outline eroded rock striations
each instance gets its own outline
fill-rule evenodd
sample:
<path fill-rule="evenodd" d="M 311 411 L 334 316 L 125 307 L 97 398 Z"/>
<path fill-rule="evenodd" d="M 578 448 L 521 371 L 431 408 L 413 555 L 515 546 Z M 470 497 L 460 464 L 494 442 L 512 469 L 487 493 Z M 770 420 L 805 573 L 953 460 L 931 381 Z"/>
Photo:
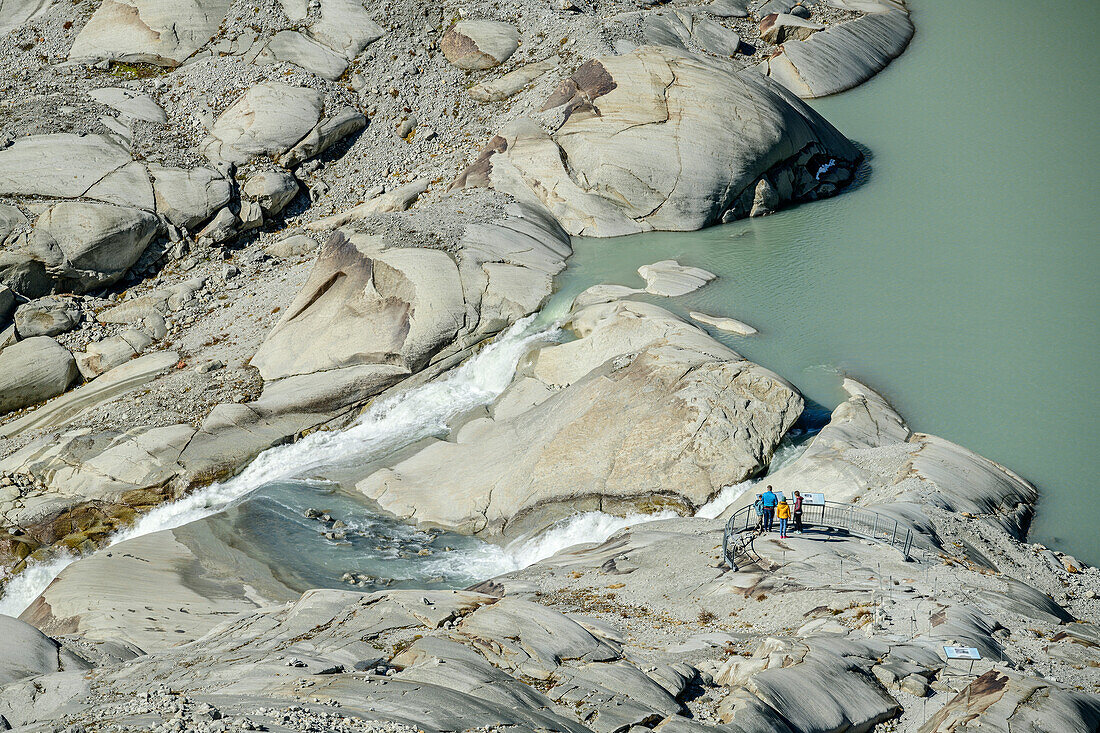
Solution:
<path fill-rule="evenodd" d="M 455 183 L 460 186 L 488 185 L 522 199 L 544 204 L 572 234 L 614 236 L 650 230 L 690 230 L 746 216 L 752 211 L 757 184 L 766 179 L 783 204 L 811 200 L 834 193 L 851 180 L 852 171 L 862 157 L 853 145 L 814 111 L 779 86 L 717 60 L 653 45 L 626 54 L 586 62 L 549 97 L 543 109 L 560 111 L 562 122 L 549 132 L 530 118 L 521 118 L 502 129 Z"/>
<path fill-rule="evenodd" d="M 105 0 L 91 7 L 30 0 L 0 3 L 0 62 L 11 72 L 0 133 L 0 413 L 19 410 L 0 426 L 0 557 L 6 570 L 35 566 L 58 547 L 80 555 L 16 620 L 0 616 L 0 728 L 48 729 L 385 731 L 502 729 L 586 733 L 898 730 L 938 733 L 966 728 L 1092 730 L 1099 724 L 1097 571 L 1066 555 L 1024 543 L 1037 492 L 1011 471 L 932 435 L 913 433 L 882 397 L 858 383 L 802 456 L 766 477 L 780 490 L 818 490 L 893 518 L 917 536 L 909 562 L 893 549 L 824 531 L 754 541 L 757 560 L 731 573 L 719 556 L 724 520 L 689 516 L 633 526 L 463 591 L 311 592 L 220 524 L 190 524 L 97 549 L 155 505 L 235 472 L 263 450 L 319 429 L 346 427 L 372 398 L 435 380 L 501 331 L 544 306 L 571 250 L 568 235 L 692 229 L 834 194 L 851 180 L 858 149 L 797 98 L 833 93 L 867 80 L 903 50 L 913 31 L 904 4 L 890 0 L 719 0 L 704 5 L 536 3 L 478 7 L 479 18 L 413 2 L 374 7 L 352 0 L 220 1 Z M 357 489 L 400 518 L 499 538 L 532 534 L 574 512 L 717 514 L 744 504 L 804 407 L 795 388 L 661 307 L 625 299 L 641 290 L 599 285 L 576 298 L 562 337 L 535 347 L 497 400 L 457 421 L 449 439 L 429 438 L 371 466 Z M 705 284 L 712 274 L 666 261 L 644 268 L 648 292 L 673 297 Z M 976 679 L 959 677 L 941 654 L 947 643 L 979 648 Z M 715 328 L 752 331 L 737 321 L 692 313 Z M 500 131 L 469 164 L 487 129 Z"/>

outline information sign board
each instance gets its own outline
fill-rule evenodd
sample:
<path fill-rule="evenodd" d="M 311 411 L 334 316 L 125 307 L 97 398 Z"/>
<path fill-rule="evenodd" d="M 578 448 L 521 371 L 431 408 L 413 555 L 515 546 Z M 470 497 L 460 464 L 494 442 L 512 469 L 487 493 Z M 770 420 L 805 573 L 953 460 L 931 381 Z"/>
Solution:
<path fill-rule="evenodd" d="M 947 659 L 981 660 L 981 655 L 978 649 L 970 647 L 958 646 L 943 646 Z"/>

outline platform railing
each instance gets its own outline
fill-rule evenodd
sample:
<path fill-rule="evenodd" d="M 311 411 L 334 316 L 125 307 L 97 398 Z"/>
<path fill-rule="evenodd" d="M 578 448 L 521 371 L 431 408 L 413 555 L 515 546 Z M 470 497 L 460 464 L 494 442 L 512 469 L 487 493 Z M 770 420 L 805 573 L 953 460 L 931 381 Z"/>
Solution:
<path fill-rule="evenodd" d="M 896 519 L 874 511 L 853 505 L 827 501 L 822 504 L 802 504 L 802 522 L 805 528 L 823 529 L 829 531 L 840 531 L 894 547 L 908 560 L 913 542 L 912 530 L 899 524 Z M 753 549 L 753 541 L 761 533 L 760 520 L 753 505 L 749 505 L 738 510 L 727 521 L 723 541 L 723 555 L 732 568 L 736 571 L 738 557 L 751 562 L 760 560 Z"/>

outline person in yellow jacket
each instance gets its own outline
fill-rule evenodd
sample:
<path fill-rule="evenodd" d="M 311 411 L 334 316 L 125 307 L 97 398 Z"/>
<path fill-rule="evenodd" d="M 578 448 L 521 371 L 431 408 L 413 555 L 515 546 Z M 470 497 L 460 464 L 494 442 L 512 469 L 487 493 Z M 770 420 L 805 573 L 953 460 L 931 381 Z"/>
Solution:
<path fill-rule="evenodd" d="M 780 534 L 781 538 L 787 538 L 787 529 L 788 521 L 791 517 L 791 506 L 785 501 L 780 501 L 776 508 L 776 517 L 779 521 L 780 527 Z"/>

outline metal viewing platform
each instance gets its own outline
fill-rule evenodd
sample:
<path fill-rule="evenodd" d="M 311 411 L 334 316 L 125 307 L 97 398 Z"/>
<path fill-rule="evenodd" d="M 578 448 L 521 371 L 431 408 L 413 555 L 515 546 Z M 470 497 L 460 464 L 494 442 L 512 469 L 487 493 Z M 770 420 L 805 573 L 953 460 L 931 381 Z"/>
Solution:
<path fill-rule="evenodd" d="M 909 559 L 913 541 L 913 534 L 911 530 L 900 525 L 895 518 L 853 505 L 827 501 L 822 504 L 803 504 L 802 522 L 805 528 L 852 535 L 891 546 L 899 550 L 905 559 Z M 732 515 L 726 523 L 723 541 L 723 556 L 733 570 L 737 570 L 739 558 L 744 564 L 761 561 L 753 548 L 753 541 L 763 532 L 753 504 L 740 509 Z"/>

